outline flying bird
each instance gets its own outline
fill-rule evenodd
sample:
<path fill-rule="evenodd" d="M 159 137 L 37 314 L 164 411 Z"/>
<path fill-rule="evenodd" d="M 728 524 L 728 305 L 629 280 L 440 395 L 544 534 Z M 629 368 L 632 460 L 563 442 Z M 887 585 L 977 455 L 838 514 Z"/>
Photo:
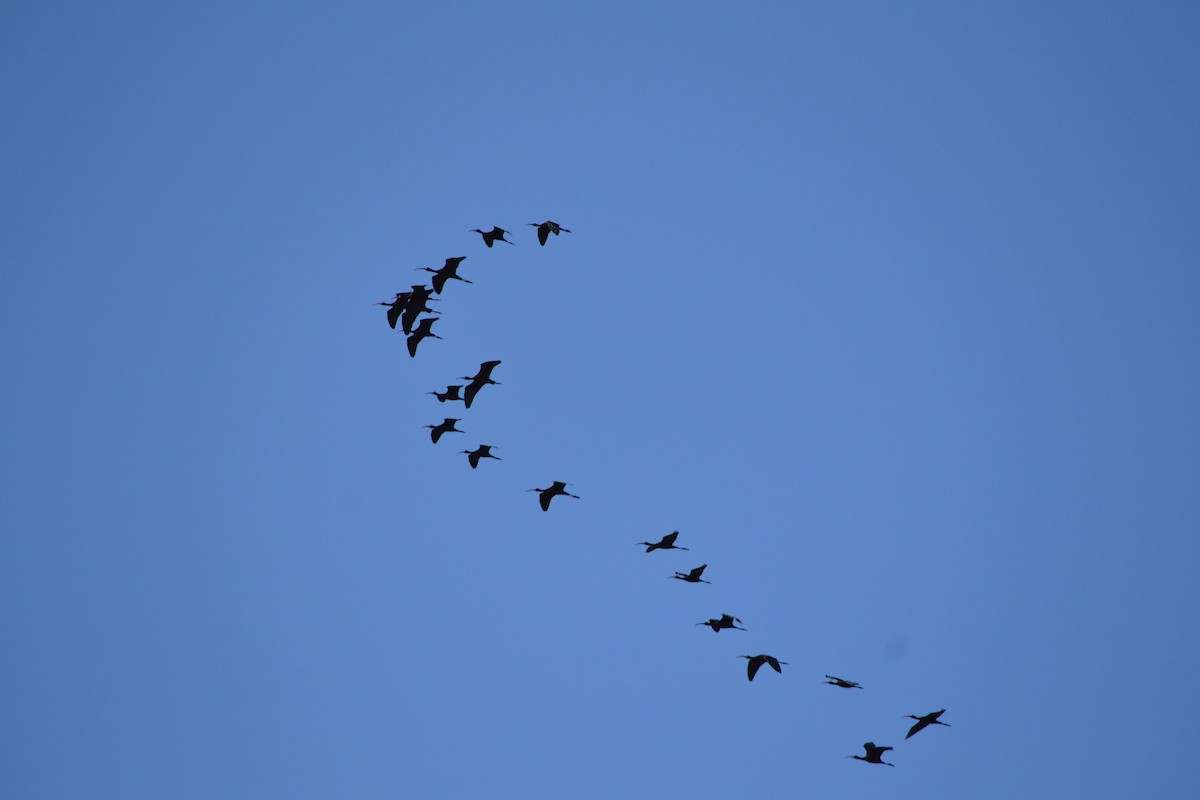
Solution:
<path fill-rule="evenodd" d="M 499 227 L 494 227 L 491 231 L 484 231 L 480 229 L 473 229 L 469 232 L 475 232 L 480 233 L 486 246 L 492 248 L 494 241 L 503 241 L 510 244 L 515 244 L 515 243 L 503 237 L 509 232 Z"/>
<path fill-rule="evenodd" d="M 652 552 L 657 549 L 673 549 L 688 550 L 689 548 L 676 546 L 674 543 L 679 535 L 679 531 L 675 531 L 664 536 L 660 541 L 653 543 L 644 541 L 635 544 L 647 546 L 646 553 Z"/>
<path fill-rule="evenodd" d="M 403 293 L 396 293 L 394 300 L 375 303 L 378 305 L 388 306 L 387 315 L 388 322 L 391 328 L 395 329 L 396 325 L 408 304 L 412 294 L 410 291 Z"/>
<path fill-rule="evenodd" d="M 704 564 L 691 570 L 687 573 L 677 572 L 670 577 L 688 582 L 697 582 L 712 583 L 701 579 L 700 576 L 704 571 L 708 564 Z"/>
<path fill-rule="evenodd" d="M 433 291 L 437 294 L 441 294 L 444 288 L 446 281 L 452 279 L 461 281 L 469 284 L 474 282 L 463 278 L 458 275 L 456 270 L 461 263 L 467 257 L 457 257 L 453 258 L 447 258 L 444 266 L 436 270 L 431 268 L 425 267 L 416 268 L 416 271 L 425 271 L 433 273 L 432 283 L 433 287 Z"/>
<path fill-rule="evenodd" d="M 443 403 L 449 401 L 462 401 L 463 399 L 460 394 L 461 385 L 449 385 L 445 392 L 429 392 L 425 393 L 436 396 L 439 402 Z"/>
<path fill-rule="evenodd" d="M 411 357 L 415 357 L 417 348 L 420 342 L 425 338 L 443 338 L 431 332 L 431 326 L 439 320 L 430 316 L 421 320 L 407 340 L 407 346 Z"/>
<path fill-rule="evenodd" d="M 903 715 L 907 718 L 918 720 L 911 728 L 905 738 L 908 739 L 925 728 L 932 724 L 941 725 L 951 727 L 946 723 L 940 722 L 939 717 L 945 712 L 945 708 L 925 715 L 920 717 L 913 715 Z"/>
<path fill-rule="evenodd" d="M 472 469 L 477 468 L 481 458 L 491 458 L 497 460 L 503 460 L 491 454 L 492 445 L 480 445 L 476 450 L 472 451 L 465 450 L 460 452 L 467 454 L 470 465 Z"/>
<path fill-rule="evenodd" d="M 527 225 L 537 228 L 537 233 L 540 245 L 544 246 L 550 234 L 558 235 L 562 232 L 570 233 L 570 230 L 562 227 L 559 224 L 552 221 L 546 221 L 541 223 L 527 223 Z"/>
<path fill-rule="evenodd" d="M 842 679 L 829 675 L 824 676 L 830 680 L 822 682 L 824 683 L 837 686 L 843 688 L 863 688 L 859 683 Z"/>
<path fill-rule="evenodd" d="M 490 377 L 494 368 L 500 364 L 500 359 L 481 363 L 479 370 L 475 376 L 459 376 L 459 379 L 470 381 L 464 392 L 464 400 L 466 408 L 470 408 L 476 395 L 482 387 L 489 384 L 501 385 Z"/>
<path fill-rule="evenodd" d="M 417 317 L 422 313 L 440 313 L 429 308 L 428 303 L 431 298 L 432 290 L 426 285 L 413 285 L 410 297 L 403 311 L 401 319 L 403 331 L 406 335 L 410 334 Z"/>
<path fill-rule="evenodd" d="M 425 425 L 421 427 L 431 428 L 431 439 L 435 445 L 444 433 L 451 432 L 463 432 L 455 427 L 455 423 L 461 420 L 453 418 L 445 418 L 443 422 L 437 426 L 431 425 Z"/>
<path fill-rule="evenodd" d="M 707 622 L 695 623 L 700 626 L 706 625 L 711 627 L 714 632 L 718 632 L 722 629 L 734 629 L 746 631 L 746 629 L 733 624 L 735 622 L 741 622 L 740 619 L 727 614 L 723 614 L 720 619 L 709 619 Z"/>
<path fill-rule="evenodd" d="M 526 491 L 531 491 L 538 492 L 540 505 L 544 512 L 549 510 L 550 502 L 555 496 L 562 495 L 578 499 L 578 496 L 568 493 L 565 488 L 568 484 L 560 481 L 556 481 L 549 487 L 544 489 L 540 488 L 534 488 Z"/>
<path fill-rule="evenodd" d="M 866 753 L 865 756 L 852 755 L 846 758 L 852 758 L 869 763 L 878 764 L 883 764 L 894 767 L 895 765 L 882 760 L 882 754 L 887 751 L 895 749 L 889 746 L 878 746 L 871 742 L 866 742 L 863 746 Z"/>
<path fill-rule="evenodd" d="M 760 667 L 765 663 L 771 666 L 777 673 L 781 673 L 781 665 L 785 665 L 789 662 L 781 662 L 772 656 L 764 654 L 760 654 L 755 656 L 743 655 L 737 657 L 748 659 L 747 670 L 748 680 L 753 681 L 756 674 Z"/>

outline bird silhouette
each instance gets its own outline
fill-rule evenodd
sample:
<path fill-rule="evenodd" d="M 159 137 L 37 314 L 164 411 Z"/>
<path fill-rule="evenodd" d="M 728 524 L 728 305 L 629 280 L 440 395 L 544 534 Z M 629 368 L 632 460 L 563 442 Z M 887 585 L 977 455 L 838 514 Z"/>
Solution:
<path fill-rule="evenodd" d="M 852 758 L 869 763 L 878 764 L 882 764 L 895 767 L 895 765 L 882 760 L 882 754 L 887 751 L 895 749 L 889 746 L 878 746 L 871 742 L 866 742 L 863 746 L 866 753 L 866 756 L 847 756 L 847 758 Z"/>
<path fill-rule="evenodd" d="M 499 227 L 495 227 L 490 231 L 484 231 L 480 229 L 473 229 L 469 232 L 475 232 L 480 233 L 486 246 L 492 248 L 494 241 L 502 241 L 511 244 L 515 243 L 503 237 L 509 232 Z"/>
<path fill-rule="evenodd" d="M 446 281 L 452 279 L 458 280 L 469 284 L 474 282 L 463 278 L 458 275 L 456 270 L 461 263 L 467 257 L 456 257 L 454 258 L 447 258 L 444 266 L 436 270 L 431 268 L 425 267 L 416 268 L 417 271 L 426 271 L 433 274 L 432 282 L 433 290 L 436 294 L 441 294 L 444 288 Z"/>
<path fill-rule="evenodd" d="M 436 396 L 439 402 L 442 403 L 449 401 L 464 401 L 460 394 L 461 385 L 449 385 L 445 392 L 429 392 L 425 393 Z"/>
<path fill-rule="evenodd" d="M 431 326 L 439 320 L 430 316 L 421 320 L 408 338 L 407 343 L 408 351 L 411 357 L 415 357 L 418 344 L 425 338 L 433 338 L 442 339 L 436 334 L 432 333 Z"/>
<path fill-rule="evenodd" d="M 537 228 L 537 233 L 540 245 L 544 246 L 550 234 L 558 235 L 562 232 L 570 233 L 570 230 L 562 227 L 559 224 L 552 221 L 546 221 L 541 223 L 527 223 L 527 225 Z"/>
<path fill-rule="evenodd" d="M 549 487 L 544 489 L 540 488 L 534 488 L 526 491 L 531 491 L 538 492 L 540 505 L 544 512 L 549 510 L 550 503 L 553 498 L 558 495 L 562 495 L 578 499 L 578 496 L 569 493 L 564 489 L 568 484 L 560 481 L 556 481 Z"/>
<path fill-rule="evenodd" d="M 704 564 L 691 570 L 687 573 L 677 572 L 671 577 L 685 581 L 695 583 L 697 582 L 712 583 L 701 579 L 700 576 L 704 571 L 708 564 Z"/>
<path fill-rule="evenodd" d="M 714 632 L 718 632 L 722 629 L 734 629 L 746 631 L 746 629 L 733 624 L 735 622 L 741 622 L 740 619 L 727 614 L 723 614 L 720 619 L 709 619 L 707 622 L 695 623 L 699 626 L 709 625 Z"/>
<path fill-rule="evenodd" d="M 652 552 L 657 549 L 673 549 L 688 550 L 689 548 L 676 546 L 674 543 L 679 535 L 679 531 L 675 531 L 664 536 L 660 541 L 653 543 L 644 541 L 635 544 L 647 546 L 646 553 Z"/>
<path fill-rule="evenodd" d="M 772 656 L 764 654 L 760 654 L 754 656 L 744 655 L 737 657 L 748 659 L 747 670 L 748 680 L 753 681 L 756 674 L 760 667 L 765 663 L 771 666 L 777 673 L 781 673 L 781 665 L 785 665 L 789 662 L 781 662 Z"/>
<path fill-rule="evenodd" d="M 422 313 L 440 313 L 429 308 L 428 303 L 431 298 L 432 290 L 426 285 L 413 285 L 410 296 L 401 316 L 402 327 L 405 334 L 410 334 L 417 317 Z"/>
<path fill-rule="evenodd" d="M 391 328 L 395 329 L 396 325 L 404 311 L 412 295 L 411 291 L 403 293 L 396 293 L 394 300 L 375 303 L 378 305 L 388 306 L 387 315 L 388 322 Z"/>
<path fill-rule="evenodd" d="M 459 376 L 459 379 L 466 380 L 470 382 L 466 387 L 464 394 L 465 407 L 470 408 L 475 397 L 482 387 L 488 384 L 501 385 L 490 377 L 494 368 L 500 364 L 500 359 L 481 363 L 479 370 L 475 376 Z"/>
<path fill-rule="evenodd" d="M 822 682 L 828 684 L 838 686 L 842 688 L 863 688 L 859 683 L 842 679 L 829 675 L 824 676 L 830 680 Z"/>
<path fill-rule="evenodd" d="M 491 458 L 497 460 L 503 460 L 491 454 L 492 445 L 480 445 L 476 450 L 472 451 L 465 450 L 460 452 L 467 454 L 470 465 L 472 469 L 477 468 L 481 458 Z"/>
<path fill-rule="evenodd" d="M 935 724 L 950 727 L 947 723 L 940 722 L 939 717 L 945 712 L 945 708 L 925 715 L 920 717 L 913 715 L 904 715 L 904 718 L 910 718 L 918 720 L 910 729 L 905 738 L 910 738 L 914 735 L 930 725 Z"/>
<path fill-rule="evenodd" d="M 435 445 L 444 433 L 451 432 L 463 432 L 455 427 L 455 423 L 461 420 L 453 418 L 445 418 L 443 422 L 437 426 L 431 425 L 425 425 L 421 427 L 431 428 L 431 439 Z"/>

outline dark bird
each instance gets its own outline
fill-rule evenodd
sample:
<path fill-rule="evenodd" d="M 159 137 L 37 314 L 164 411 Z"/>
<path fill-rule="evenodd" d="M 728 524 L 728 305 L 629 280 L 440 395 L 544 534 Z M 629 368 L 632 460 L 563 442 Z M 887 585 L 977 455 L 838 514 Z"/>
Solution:
<path fill-rule="evenodd" d="M 387 315 L 388 322 L 391 328 L 395 329 L 397 322 L 407 306 L 412 295 L 411 291 L 403 293 L 396 293 L 394 300 L 375 303 L 378 305 L 388 306 Z"/>
<path fill-rule="evenodd" d="M 664 536 L 659 542 L 652 543 L 644 541 L 635 544 L 647 546 L 646 553 L 652 552 L 657 549 L 674 549 L 687 550 L 690 548 L 679 547 L 674 544 L 679 534 L 678 530 Z"/>
<path fill-rule="evenodd" d="M 562 227 L 559 224 L 552 221 L 547 221 L 540 223 L 527 223 L 527 225 L 536 227 L 540 245 L 544 246 L 550 234 L 558 235 L 562 232 L 570 233 L 570 230 Z"/>
<path fill-rule="evenodd" d="M 741 622 L 740 619 L 727 614 L 723 614 L 720 619 L 709 619 L 707 622 L 695 623 L 700 626 L 706 625 L 711 627 L 714 632 L 718 632 L 722 629 L 734 629 L 746 631 L 746 629 L 733 624 L 735 622 Z"/>
<path fill-rule="evenodd" d="M 480 389 L 486 384 L 501 385 L 490 377 L 494 368 L 500 364 L 500 359 L 481 363 L 479 370 L 475 376 L 459 376 L 459 379 L 470 381 L 464 392 L 464 400 L 466 408 L 470 408 L 474 398 Z"/>
<path fill-rule="evenodd" d="M 859 683 L 842 679 L 829 675 L 824 676 L 830 680 L 822 682 L 828 684 L 838 686 L 842 688 L 863 688 Z"/>
<path fill-rule="evenodd" d="M 551 500 L 558 495 L 562 495 L 578 499 L 578 496 L 569 493 L 564 489 L 568 484 L 560 481 L 556 481 L 549 487 L 544 489 L 540 488 L 534 488 L 527 491 L 539 492 L 539 499 L 540 505 L 543 511 L 548 511 Z"/>
<path fill-rule="evenodd" d="M 928 726 L 932 724 L 941 725 L 951 727 L 946 723 L 940 722 L 939 717 L 945 712 L 945 708 L 925 715 L 920 717 L 913 715 L 903 715 L 907 718 L 918 720 L 910 729 L 905 738 L 908 739 Z"/>
<path fill-rule="evenodd" d="M 861 760 L 868 763 L 879 764 L 883 764 L 894 767 L 895 765 L 888 762 L 882 761 L 882 754 L 895 748 L 885 746 L 881 747 L 876 745 L 872 742 L 868 742 L 863 745 L 866 755 L 862 756 L 855 755 L 846 757 Z"/>
<path fill-rule="evenodd" d="M 422 313 L 439 313 L 429 308 L 428 303 L 431 298 L 432 290 L 424 285 L 413 285 L 410 297 L 405 307 L 401 318 L 403 331 L 406 335 L 410 334 L 417 317 Z"/>
<path fill-rule="evenodd" d="M 436 396 L 439 402 L 443 403 L 447 401 L 464 401 L 460 394 L 461 385 L 449 385 L 445 392 L 428 392 L 426 393 Z"/>
<path fill-rule="evenodd" d="M 431 425 L 425 425 L 421 427 L 431 428 L 431 439 L 435 445 L 438 441 L 443 433 L 452 432 L 463 432 L 455 427 L 455 423 L 461 420 L 452 418 L 445 418 L 443 422 L 437 426 Z"/>
<path fill-rule="evenodd" d="M 499 227 L 494 227 L 491 231 L 484 231 L 480 229 L 473 229 L 469 232 L 475 232 L 480 233 L 486 246 L 492 248 L 494 241 L 503 241 L 510 244 L 516 244 L 508 240 L 503 237 L 509 232 Z"/>
<path fill-rule="evenodd" d="M 670 577 L 688 582 L 697 582 L 712 583 L 701 579 L 700 576 L 704 571 L 708 564 L 705 564 L 693 569 L 687 573 L 677 572 Z"/>
<path fill-rule="evenodd" d="M 443 267 L 435 270 L 431 268 L 425 267 L 415 268 L 419 271 L 425 271 L 433 273 L 432 283 L 434 292 L 438 294 L 442 294 L 446 281 L 452 279 L 458 280 L 469 284 L 474 282 L 463 278 L 458 275 L 456 270 L 460 264 L 467 257 L 456 257 L 454 258 L 447 258 Z"/>
<path fill-rule="evenodd" d="M 468 458 L 471 468 L 476 469 L 481 458 L 491 458 L 497 460 L 503 460 L 491 454 L 491 450 L 493 446 L 487 445 L 480 445 L 476 450 L 472 451 L 465 450 L 460 452 L 468 454 Z"/>
<path fill-rule="evenodd" d="M 432 324 L 438 321 L 438 318 L 428 317 L 421 320 L 417 327 L 407 339 L 407 346 L 411 357 L 415 357 L 418 344 L 426 337 L 442 339 L 431 331 Z"/>
<path fill-rule="evenodd" d="M 743 655 L 738 657 L 748 659 L 747 670 L 748 680 L 752 682 L 760 667 L 765 663 L 770 665 L 777 673 L 781 673 L 781 664 L 785 665 L 789 662 L 784 662 L 778 661 L 775 657 L 763 654 L 753 656 Z"/>

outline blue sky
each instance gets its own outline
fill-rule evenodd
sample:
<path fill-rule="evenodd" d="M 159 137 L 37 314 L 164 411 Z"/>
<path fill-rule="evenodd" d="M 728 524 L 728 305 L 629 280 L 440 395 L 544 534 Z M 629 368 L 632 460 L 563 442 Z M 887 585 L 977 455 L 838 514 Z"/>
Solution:
<path fill-rule="evenodd" d="M 886 796 L 951 798 L 1197 796 L 1191 739 L 1199 712 L 1197 618 L 1200 287 L 1200 9 L 1193 3 L 486 4 L 8 3 L 0 11 L 2 336 L 5 558 L 0 561 L 0 795 L 19 798 L 575 797 Z M 413 360 L 375 305 L 454 255 L 473 284 L 447 287 L 436 332 Z M 454 433 L 434 447 L 422 426 L 452 414 L 427 394 L 493 358 L 504 362 Z M 581 500 L 558 499 L 545 515 L 526 488 L 569 480 Z M 845 760 L 869 740 L 892 746 L 893 770 Z M 904 741 L 910 715 L 945 708 L 949 724 Z M 764 652 L 789 663 L 748 683 L 740 655 Z M 690 552 L 644 553 L 632 543 L 675 531 Z M 486 249 L 471 228 L 513 228 L 517 246 Z M 541 248 L 527 223 L 547 218 L 572 229 Z M 504 458 L 471 471 L 458 451 L 482 443 Z M 750 630 L 715 633 L 693 624 L 726 611 Z M 712 586 L 668 579 L 703 562 Z M 863 682 L 862 693 L 821 685 L 826 672 Z"/>

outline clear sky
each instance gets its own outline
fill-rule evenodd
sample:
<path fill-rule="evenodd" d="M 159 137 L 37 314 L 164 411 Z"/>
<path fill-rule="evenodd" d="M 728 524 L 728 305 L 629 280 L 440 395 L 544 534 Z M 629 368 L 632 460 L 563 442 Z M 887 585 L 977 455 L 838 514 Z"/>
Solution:
<path fill-rule="evenodd" d="M 7 798 L 636 798 L 649 797 L 1197 798 L 1200 424 L 1200 5 L 1192 3 L 62 3 L 7 1 L 0 8 L 1 479 L 0 796 Z M 453 255 L 472 284 L 447 287 L 436 332 L 413 360 L 377 305 Z M 493 358 L 503 362 L 470 411 L 426 396 Z M 542 513 L 529 490 L 557 479 L 579 494 Z M 845 759 L 869 740 L 893 747 L 894 770 Z M 740 655 L 760 652 L 789 663 L 748 683 Z M 645 553 L 633 543 L 675 531 L 689 551 Z M 904 741 L 911 715 L 943 708 L 946 723 Z M 512 228 L 517 245 L 486 249 L 471 228 Z M 540 248 L 528 223 L 548 219 L 572 229 Z M 713 632 L 693 624 L 726 611 L 750 630 Z M 483 443 L 503 458 L 471 470 L 459 451 Z M 463 418 L 436 447 L 421 425 Z M 711 586 L 669 580 L 704 562 Z M 822 685 L 826 672 L 864 683 L 864 692 Z"/>

